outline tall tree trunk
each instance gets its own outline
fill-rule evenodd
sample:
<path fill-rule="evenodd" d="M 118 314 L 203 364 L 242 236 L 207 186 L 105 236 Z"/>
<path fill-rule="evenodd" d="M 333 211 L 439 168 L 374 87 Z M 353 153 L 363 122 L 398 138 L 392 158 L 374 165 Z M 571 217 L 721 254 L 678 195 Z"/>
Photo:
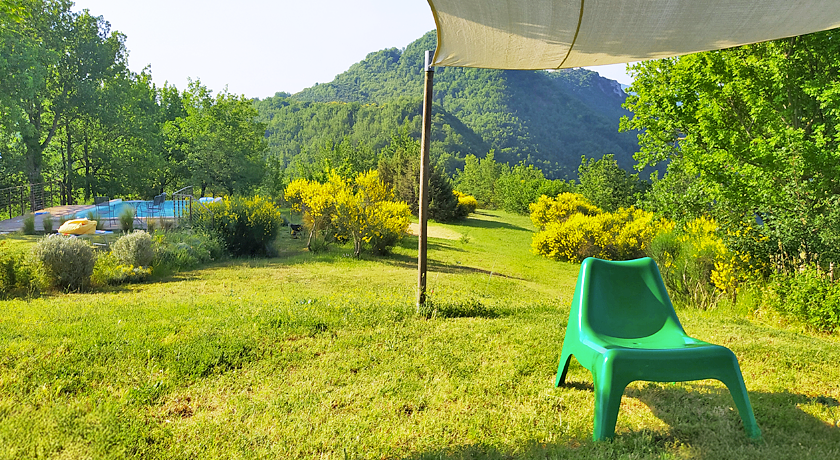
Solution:
<path fill-rule="evenodd" d="M 30 184 L 42 182 L 42 160 L 43 150 L 40 146 L 37 137 L 32 137 L 24 136 L 23 142 L 24 141 L 26 148 L 26 158 L 27 178 Z"/>
<path fill-rule="evenodd" d="M 42 182 L 41 170 L 42 164 L 43 147 L 40 141 L 41 129 L 41 105 L 37 103 L 31 108 L 28 118 L 32 129 L 24 129 L 21 134 L 23 142 L 26 148 L 26 160 L 27 178 L 30 184 L 38 183 Z"/>
<path fill-rule="evenodd" d="M 64 196 L 62 200 L 62 205 L 68 204 L 72 204 L 73 189 L 72 182 L 72 139 L 69 125 L 66 128 L 66 147 L 65 152 L 66 156 L 63 162 L 64 164 L 63 178 L 64 188 Z"/>
<path fill-rule="evenodd" d="M 84 137 L 83 150 L 83 158 L 85 169 L 85 202 L 89 201 L 92 195 L 92 170 L 90 158 L 89 145 L 89 139 L 86 133 Z"/>
<path fill-rule="evenodd" d="M 23 141 L 26 147 L 26 166 L 28 183 L 30 183 L 28 200 L 29 202 L 28 211 L 34 212 L 40 209 L 38 196 L 35 192 L 35 188 L 30 185 L 43 183 L 42 174 L 42 158 L 43 150 L 39 144 L 37 134 L 34 136 L 23 136 Z"/>

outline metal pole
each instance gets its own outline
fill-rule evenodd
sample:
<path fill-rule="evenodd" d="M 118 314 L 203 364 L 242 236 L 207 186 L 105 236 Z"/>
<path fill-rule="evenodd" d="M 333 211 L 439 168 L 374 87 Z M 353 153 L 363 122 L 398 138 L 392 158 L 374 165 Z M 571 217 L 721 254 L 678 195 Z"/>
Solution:
<path fill-rule="evenodd" d="M 427 219 L 429 198 L 428 191 L 430 161 L 429 157 L 431 128 L 433 81 L 434 72 L 430 64 L 430 51 L 426 51 L 425 58 L 425 75 L 421 148 L 420 174 L 419 207 L 418 215 L 419 223 L 418 252 L 418 282 L 417 307 L 424 306 L 426 300 L 427 256 Z"/>

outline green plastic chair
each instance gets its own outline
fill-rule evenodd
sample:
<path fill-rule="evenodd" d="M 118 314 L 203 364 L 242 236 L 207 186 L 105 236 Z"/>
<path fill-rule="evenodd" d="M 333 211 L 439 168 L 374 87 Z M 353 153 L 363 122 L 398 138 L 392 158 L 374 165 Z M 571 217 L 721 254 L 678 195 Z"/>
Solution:
<path fill-rule="evenodd" d="M 593 439 L 597 441 L 614 437 L 621 397 L 627 384 L 636 380 L 666 382 L 717 379 L 728 387 L 741 417 L 748 437 L 757 440 L 761 438 L 736 357 L 730 349 L 692 338 L 686 335 L 676 315 L 655 262 L 649 258 L 626 261 L 609 261 L 587 257 L 581 265 L 562 349 L 555 386 L 563 385 L 572 354 L 594 376 L 595 408 Z"/>

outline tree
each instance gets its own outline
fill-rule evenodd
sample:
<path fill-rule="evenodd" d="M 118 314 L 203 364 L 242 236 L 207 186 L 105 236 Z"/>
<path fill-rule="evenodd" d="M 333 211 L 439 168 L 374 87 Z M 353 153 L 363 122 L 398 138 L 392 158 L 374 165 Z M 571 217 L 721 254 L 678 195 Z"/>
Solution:
<path fill-rule="evenodd" d="M 390 145 L 382 152 L 378 170 L 380 176 L 385 183 L 392 187 L 398 199 L 407 203 L 413 214 L 417 215 L 419 207 L 419 189 L 420 167 L 419 160 L 420 145 L 418 141 L 410 136 L 404 128 L 400 133 L 394 135 Z M 449 222 L 463 217 L 463 213 L 458 210 L 458 200 L 453 191 L 452 185 L 448 177 L 444 175 L 438 167 L 430 165 L 428 196 L 429 200 L 428 217 L 439 222 Z"/>
<path fill-rule="evenodd" d="M 191 81 L 188 88 L 182 95 L 186 115 L 175 119 L 165 129 L 169 144 L 183 150 L 185 163 L 192 183 L 200 186 L 201 197 L 209 187 L 218 187 L 229 194 L 244 193 L 261 182 L 263 171 L 263 154 L 267 148 L 265 137 L 265 125 L 256 121 L 257 112 L 245 97 L 234 95 L 224 91 L 213 97 L 211 91 L 197 81 Z"/>
<path fill-rule="evenodd" d="M 455 178 L 456 187 L 461 192 L 474 196 L 477 200 L 480 207 L 489 208 L 496 208 L 499 204 L 495 189 L 497 181 L 502 174 L 505 165 L 495 162 L 495 152 L 491 151 L 481 160 L 473 155 L 468 155 L 465 159 L 463 170 L 458 172 Z"/>
<path fill-rule="evenodd" d="M 395 201 L 394 195 L 379 178 L 377 171 L 358 174 L 352 181 L 342 179 L 335 174 L 329 181 L 336 184 L 336 198 L 335 215 L 333 219 L 339 233 L 349 234 L 354 246 L 354 256 L 359 257 L 363 244 L 370 244 L 378 253 L 384 253 L 405 235 L 410 222 L 410 211 L 406 203 Z"/>
<path fill-rule="evenodd" d="M 151 76 L 147 73 L 136 74 L 126 71 L 106 80 L 88 96 L 93 106 L 71 110 L 67 121 L 57 136 L 60 161 L 58 169 L 71 197 L 76 189 L 83 189 L 86 202 L 96 195 L 150 197 L 159 193 L 155 185 L 158 170 L 162 167 L 160 124 L 161 108 L 158 104 L 159 93 L 151 82 Z"/>
<path fill-rule="evenodd" d="M 712 211 L 713 200 L 708 190 L 709 184 L 700 179 L 696 170 L 680 158 L 674 158 L 668 162 L 666 171 L 663 177 L 658 177 L 658 172 L 654 172 L 651 176 L 652 183 L 649 189 L 639 200 L 640 207 L 679 223 L 686 223 L 702 216 L 709 215 Z"/>
<path fill-rule="evenodd" d="M 125 69 L 126 53 L 123 34 L 111 33 L 109 26 L 101 17 L 93 17 L 86 11 L 77 14 L 69 10 L 73 3 L 66 0 L 28 0 L 23 3 L 24 11 L 19 21 L 5 21 L 3 29 L 2 56 L 6 57 L 0 63 L 0 70 L 5 76 L 0 82 L 0 89 L 4 128 L 20 137 L 24 153 L 27 179 L 32 183 L 43 180 L 44 153 L 60 129 L 77 113 L 91 107 L 90 95 L 100 87 L 106 79 Z"/>
<path fill-rule="evenodd" d="M 712 211 L 718 223 L 734 232 L 744 225 L 756 225 L 756 215 L 763 221 L 763 232 L 774 239 L 779 252 L 790 255 L 821 254 L 837 260 L 839 251 L 824 242 L 836 241 L 837 228 L 822 225 L 840 193 L 840 111 L 835 110 L 840 102 L 840 34 L 834 30 L 804 36 L 638 64 L 633 68 L 636 76 L 626 105 L 635 115 L 622 121 L 622 129 L 641 129 L 638 159 L 642 166 L 679 158 L 683 169 L 703 184 L 702 188 L 714 204 Z"/>
<path fill-rule="evenodd" d="M 636 174 L 631 175 L 619 167 L 612 154 L 607 154 L 598 160 L 582 157 L 579 171 L 580 193 L 592 204 L 608 212 L 612 212 L 633 205 L 636 201 L 636 195 L 645 189 L 645 185 L 638 178 Z"/>
<path fill-rule="evenodd" d="M 574 190 L 574 181 L 552 180 L 547 180 L 541 170 L 522 162 L 510 168 L 504 167 L 495 185 L 496 200 L 505 211 L 523 214 L 529 214 L 529 205 L 535 202 L 543 195 L 553 197 L 563 192 L 570 192 Z"/>
<path fill-rule="evenodd" d="M 19 0 L 3 0 L 0 4 L 0 24 L 7 23 L 18 23 L 22 21 L 26 12 L 22 4 L 23 2 Z"/>

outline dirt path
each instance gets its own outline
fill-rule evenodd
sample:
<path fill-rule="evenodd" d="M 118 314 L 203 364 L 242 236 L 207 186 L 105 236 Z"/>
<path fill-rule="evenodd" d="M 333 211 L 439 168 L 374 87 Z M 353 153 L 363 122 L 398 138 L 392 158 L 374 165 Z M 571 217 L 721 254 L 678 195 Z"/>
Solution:
<path fill-rule="evenodd" d="M 428 237 L 433 238 L 456 240 L 460 239 L 462 235 L 460 233 L 435 225 L 427 225 L 427 233 Z M 419 224 L 411 223 L 407 232 L 416 236 L 419 234 Z"/>

